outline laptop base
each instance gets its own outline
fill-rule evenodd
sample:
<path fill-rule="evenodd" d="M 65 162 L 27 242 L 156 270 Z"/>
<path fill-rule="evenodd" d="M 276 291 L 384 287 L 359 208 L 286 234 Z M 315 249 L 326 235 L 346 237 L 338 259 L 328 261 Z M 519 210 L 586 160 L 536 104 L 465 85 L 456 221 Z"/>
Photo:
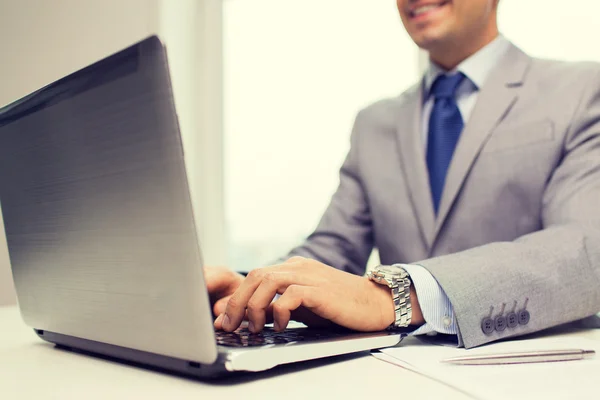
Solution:
<path fill-rule="evenodd" d="M 168 372 L 186 376 L 204 379 L 212 379 L 226 376 L 230 376 L 235 373 L 225 369 L 225 354 L 220 353 L 214 364 L 209 365 L 132 349 L 108 344 L 42 330 L 33 330 L 41 339 L 54 344 L 61 349 L 113 360 L 138 367 L 148 368 L 164 372 Z"/>

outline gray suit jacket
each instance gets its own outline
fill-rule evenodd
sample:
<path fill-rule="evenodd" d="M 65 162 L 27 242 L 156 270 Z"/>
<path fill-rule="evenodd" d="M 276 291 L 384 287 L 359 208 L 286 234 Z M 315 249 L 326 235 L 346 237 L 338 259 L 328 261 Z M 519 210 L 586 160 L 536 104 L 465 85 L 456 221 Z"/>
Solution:
<path fill-rule="evenodd" d="M 429 270 L 445 291 L 453 305 L 459 330 L 459 344 L 469 348 L 503 338 L 521 335 L 589 316 L 600 311 L 600 65 L 592 63 L 569 63 L 534 59 L 512 46 L 480 92 L 476 106 L 460 138 L 448 174 L 438 217 L 434 215 L 420 130 L 422 92 L 420 83 L 397 98 L 381 101 L 361 111 L 357 117 L 351 137 L 351 149 L 341 169 L 339 187 L 315 232 L 290 254 L 313 258 L 351 273 L 362 274 L 373 247 L 378 247 L 382 263 L 417 263 Z M 505 315 L 516 306 L 517 313 L 526 305 L 531 317 L 528 323 L 486 334 L 482 329 L 482 322 L 494 307 L 492 319 L 506 306 Z"/>

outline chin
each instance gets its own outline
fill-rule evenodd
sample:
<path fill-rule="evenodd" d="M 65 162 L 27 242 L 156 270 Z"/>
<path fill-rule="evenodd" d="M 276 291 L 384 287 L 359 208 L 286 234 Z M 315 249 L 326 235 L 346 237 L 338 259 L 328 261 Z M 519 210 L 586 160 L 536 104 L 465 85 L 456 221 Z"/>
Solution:
<path fill-rule="evenodd" d="M 414 37 L 413 40 L 418 47 L 424 50 L 428 51 L 437 47 L 444 42 L 443 38 L 436 35 L 419 35 L 419 37 Z"/>
<path fill-rule="evenodd" d="M 436 27 L 430 27 L 429 29 L 425 29 L 411 36 L 412 40 L 414 41 L 417 46 L 424 50 L 430 50 L 442 46 L 449 44 L 452 40 L 453 35 L 447 30 L 440 26 Z"/>

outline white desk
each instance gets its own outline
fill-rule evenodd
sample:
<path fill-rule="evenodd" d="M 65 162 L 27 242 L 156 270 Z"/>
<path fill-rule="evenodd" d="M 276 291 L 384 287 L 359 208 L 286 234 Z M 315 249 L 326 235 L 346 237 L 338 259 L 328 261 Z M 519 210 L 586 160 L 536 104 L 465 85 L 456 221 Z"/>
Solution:
<path fill-rule="evenodd" d="M 247 399 L 309 400 L 332 399 L 352 400 L 357 399 L 379 400 L 384 399 L 449 400 L 470 398 L 457 391 L 430 379 L 393 365 L 387 364 L 374 358 L 367 353 L 282 367 L 261 374 L 249 374 L 245 377 L 211 383 L 184 378 L 56 349 L 52 345 L 41 340 L 21 320 L 16 307 L 0 307 L 0 400 L 25 399 L 145 399 L 208 399 L 212 400 Z M 576 328 L 600 328 L 600 318 L 594 318 L 567 327 L 555 328 L 552 333 L 574 335 L 600 341 L 600 329 L 580 330 Z M 413 338 L 408 338 L 415 345 L 426 345 Z M 398 386 L 395 393 L 394 384 Z"/>
<path fill-rule="evenodd" d="M 179 377 L 56 349 L 50 344 L 42 341 L 22 321 L 16 307 L 0 307 L 0 398 L 8 400 L 19 399 L 146 399 L 205 399 L 216 400 L 241 399 L 317 400 L 324 399 L 445 399 L 465 399 L 465 396 L 443 385 L 411 372 L 375 359 L 367 353 L 361 355 L 276 368 L 266 373 L 250 375 L 246 378 L 209 383 Z M 399 387 L 395 390 L 393 385 L 385 382 L 393 382 Z"/>

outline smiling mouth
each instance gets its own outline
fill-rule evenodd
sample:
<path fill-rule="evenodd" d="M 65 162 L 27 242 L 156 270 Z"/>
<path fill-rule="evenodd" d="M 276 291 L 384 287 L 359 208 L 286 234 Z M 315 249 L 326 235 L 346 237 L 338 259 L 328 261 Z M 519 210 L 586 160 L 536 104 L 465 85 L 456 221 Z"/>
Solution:
<path fill-rule="evenodd" d="M 409 11 L 409 14 L 411 18 L 416 18 L 422 16 L 438 9 L 450 3 L 452 1 L 448 0 L 446 0 L 436 4 L 429 4 L 421 6 Z"/>

